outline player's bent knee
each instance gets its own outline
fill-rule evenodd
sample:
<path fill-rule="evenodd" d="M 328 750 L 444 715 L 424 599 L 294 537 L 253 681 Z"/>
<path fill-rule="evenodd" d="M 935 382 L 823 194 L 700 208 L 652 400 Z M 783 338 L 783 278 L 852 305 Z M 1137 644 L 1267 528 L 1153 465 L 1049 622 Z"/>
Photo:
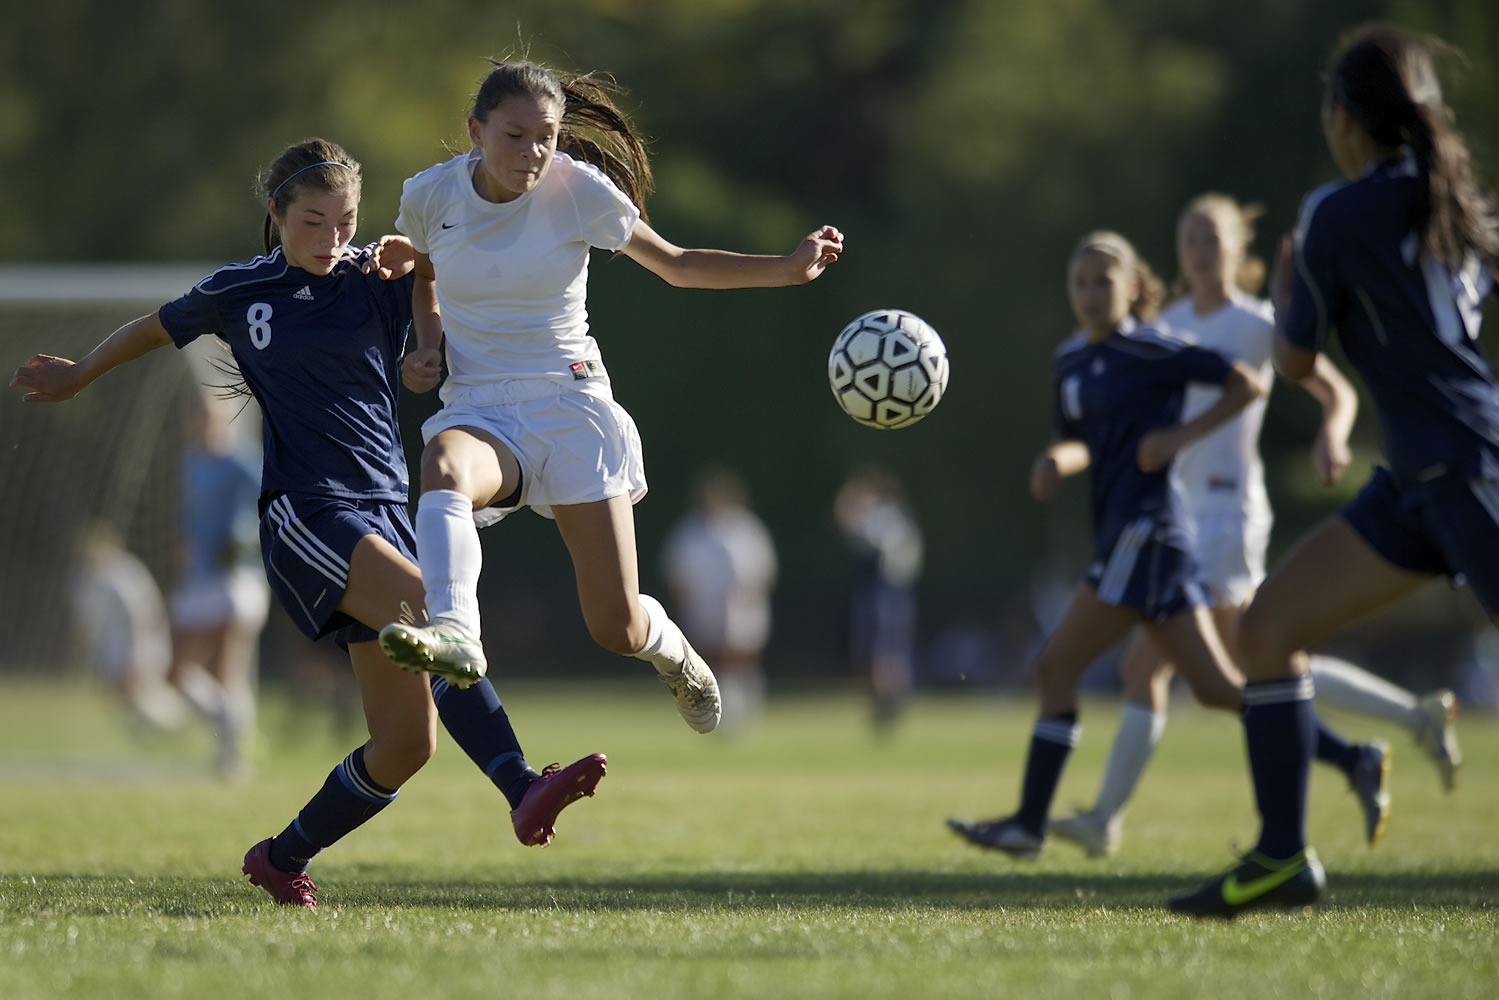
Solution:
<path fill-rule="evenodd" d="M 1293 649 L 1286 648 L 1283 630 L 1275 615 L 1260 601 L 1251 603 L 1240 617 L 1234 630 L 1233 645 L 1238 654 L 1239 664 L 1249 679 L 1277 676 L 1286 671 Z"/>

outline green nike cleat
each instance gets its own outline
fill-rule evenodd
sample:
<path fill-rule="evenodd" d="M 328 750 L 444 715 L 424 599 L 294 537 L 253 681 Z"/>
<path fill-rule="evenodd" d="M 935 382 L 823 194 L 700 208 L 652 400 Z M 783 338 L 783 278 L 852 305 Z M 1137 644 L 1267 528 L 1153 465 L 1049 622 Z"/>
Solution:
<path fill-rule="evenodd" d="M 1171 911 L 1193 916 L 1231 919 L 1241 912 L 1258 908 L 1299 908 L 1315 904 L 1323 894 L 1326 884 L 1325 872 L 1313 848 L 1308 847 L 1285 861 L 1276 862 L 1256 851 L 1245 855 L 1234 869 L 1212 880 L 1194 893 L 1169 900 L 1167 906 Z"/>

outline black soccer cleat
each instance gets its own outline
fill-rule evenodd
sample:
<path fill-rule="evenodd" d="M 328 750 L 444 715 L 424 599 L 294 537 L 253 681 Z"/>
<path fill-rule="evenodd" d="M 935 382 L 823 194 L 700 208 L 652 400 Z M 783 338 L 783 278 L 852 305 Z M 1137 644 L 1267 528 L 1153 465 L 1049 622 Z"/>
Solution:
<path fill-rule="evenodd" d="M 1277 862 L 1256 851 L 1245 855 L 1235 868 L 1209 882 L 1194 893 L 1169 900 L 1166 907 L 1174 912 L 1192 916 L 1231 919 L 1243 911 L 1259 908 L 1299 909 L 1317 903 L 1326 889 L 1325 872 L 1313 848 L 1307 847 L 1286 861 Z"/>

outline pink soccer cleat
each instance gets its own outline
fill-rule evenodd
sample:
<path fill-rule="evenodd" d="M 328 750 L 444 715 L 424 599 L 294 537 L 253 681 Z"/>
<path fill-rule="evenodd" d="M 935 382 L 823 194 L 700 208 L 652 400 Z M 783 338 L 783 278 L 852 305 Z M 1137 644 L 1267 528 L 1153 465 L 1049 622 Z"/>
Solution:
<path fill-rule="evenodd" d="M 316 887 L 306 872 L 283 872 L 272 864 L 269 857 L 270 839 L 268 838 L 252 847 L 244 857 L 242 872 L 249 876 L 250 884 L 264 888 L 277 903 L 316 909 Z"/>
<path fill-rule="evenodd" d="M 607 758 L 603 753 L 594 753 L 563 768 L 557 763 L 549 764 L 527 790 L 520 805 L 510 812 L 517 839 L 525 846 L 548 845 L 555 834 L 554 825 L 561 810 L 580 798 L 593 795 L 595 788 L 606 772 Z"/>

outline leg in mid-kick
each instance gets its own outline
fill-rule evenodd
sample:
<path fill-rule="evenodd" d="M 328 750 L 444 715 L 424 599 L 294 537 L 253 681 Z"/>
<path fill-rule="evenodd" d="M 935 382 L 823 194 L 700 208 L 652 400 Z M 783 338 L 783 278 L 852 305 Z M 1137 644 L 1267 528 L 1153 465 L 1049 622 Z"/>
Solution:
<path fill-rule="evenodd" d="M 421 494 L 414 523 L 427 619 L 420 620 L 410 612 L 388 617 L 380 633 L 380 643 L 391 660 L 407 670 L 433 672 L 462 688 L 475 682 L 487 672 L 477 594 L 482 565 L 482 553 L 473 511 L 492 505 L 504 506 L 511 494 L 518 494 L 521 484 L 520 465 L 510 447 L 490 432 L 475 427 L 451 427 L 436 433 L 424 449 L 421 465 Z"/>
<path fill-rule="evenodd" d="M 680 715 L 692 730 L 703 733 L 714 731 L 721 717 L 721 699 L 713 672 L 654 597 L 640 593 L 632 502 L 627 494 L 600 501 L 551 507 L 557 526 L 573 562 L 581 609 L 591 636 L 601 647 L 615 653 L 649 661 L 673 694 Z"/>
<path fill-rule="evenodd" d="M 527 846 L 548 844 L 554 838 L 556 817 L 564 807 L 583 797 L 591 796 L 606 770 L 607 759 L 603 753 L 593 753 L 565 767 L 550 763 L 539 775 L 527 764 L 519 742 L 495 689 L 486 676 L 464 687 L 434 673 L 428 677 L 439 717 L 451 736 L 489 780 L 502 792 L 511 808 L 511 820 L 518 840 Z M 421 608 L 423 582 L 417 567 L 391 543 L 375 534 L 362 538 L 350 560 L 351 584 L 341 608 L 364 624 L 387 621 L 397 608 Z"/>
<path fill-rule="evenodd" d="M 1265 582 L 1240 620 L 1234 642 L 1246 679 L 1243 716 L 1250 768 L 1262 825 L 1257 845 L 1236 867 L 1193 893 L 1172 899 L 1167 905 L 1178 912 L 1202 916 L 1231 916 L 1250 908 L 1302 906 L 1319 899 L 1326 879 L 1319 861 L 1305 839 L 1306 794 L 1310 762 L 1317 754 L 1317 718 L 1312 706 L 1313 687 L 1302 649 L 1326 640 L 1360 619 L 1412 591 L 1427 577 L 1396 567 L 1378 554 L 1342 516 L 1333 516 L 1302 540 Z"/>
<path fill-rule="evenodd" d="M 1138 610 L 1104 602 L 1090 583 L 1079 584 L 1064 615 L 1038 653 L 1030 668 L 1040 691 L 1040 716 L 1035 724 L 1029 746 L 1019 808 L 1011 815 L 983 822 L 951 818 L 946 823 L 956 834 L 979 846 L 1000 850 L 1016 858 L 1036 858 L 1044 844 L 1051 803 L 1069 754 L 1081 734 L 1077 718 L 1077 685 L 1082 674 L 1095 659 L 1125 636 L 1139 618 Z"/>

